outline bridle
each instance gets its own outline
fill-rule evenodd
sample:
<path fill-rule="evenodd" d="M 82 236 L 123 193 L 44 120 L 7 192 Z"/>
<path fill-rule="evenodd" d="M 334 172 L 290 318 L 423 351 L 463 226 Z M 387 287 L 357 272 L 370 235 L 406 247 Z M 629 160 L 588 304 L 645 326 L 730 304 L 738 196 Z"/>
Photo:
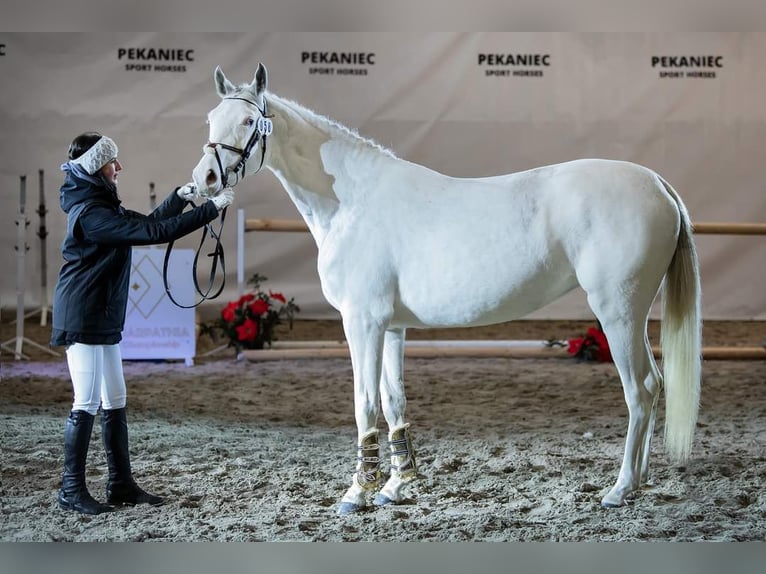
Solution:
<path fill-rule="evenodd" d="M 224 289 L 225 283 L 225 258 L 221 239 L 227 208 L 223 208 L 220 214 L 220 226 L 216 232 L 210 223 L 204 226 L 202 236 L 194 257 L 192 273 L 196 292 L 201 296 L 200 300 L 191 305 L 183 305 L 177 302 L 172 296 L 168 282 L 167 275 L 170 256 L 175 241 L 169 241 L 166 250 L 163 265 L 163 278 L 165 291 L 171 301 L 177 306 L 183 308 L 192 308 L 196 307 L 206 300 L 218 297 Z M 260 172 L 265 161 L 267 137 L 273 132 L 273 124 L 267 112 L 267 104 L 264 97 L 262 111 L 257 104 L 249 99 L 237 96 L 228 96 L 221 99 L 242 100 L 254 106 L 261 114 L 255 123 L 255 127 L 243 149 L 220 142 L 208 142 L 205 147 L 212 148 L 218 167 L 223 188 L 229 187 L 229 174 L 233 173 L 237 178 L 231 187 L 237 185 L 244 177 L 247 162 L 255 146 L 261 141 L 261 157 L 259 167 L 254 173 Z M 214 250 L 207 255 L 212 258 L 211 268 L 207 288 L 204 292 L 200 287 L 197 277 L 197 265 L 204 242 L 208 235 L 215 240 Z M 233 168 L 224 169 L 218 150 L 219 147 L 240 155 L 239 159 Z M 223 279 L 217 290 L 211 295 L 219 262 Z"/>
<path fill-rule="evenodd" d="M 228 179 L 230 172 L 237 176 L 237 180 L 233 185 L 237 184 L 244 176 L 247 161 L 250 157 L 253 149 L 257 143 L 261 141 L 261 158 L 259 168 L 253 173 L 256 173 L 262 169 L 266 152 L 266 139 L 272 133 L 273 125 L 267 112 L 267 103 L 265 97 L 263 111 L 259 108 L 257 104 L 249 99 L 237 96 L 229 96 L 221 99 L 228 100 L 239 100 L 244 101 L 253 106 L 261 113 L 255 124 L 255 127 L 243 149 L 220 142 L 208 142 L 205 147 L 212 148 L 221 176 L 222 187 L 228 187 Z M 232 152 L 239 154 L 240 158 L 233 168 L 224 169 L 218 150 L 219 147 Z"/>

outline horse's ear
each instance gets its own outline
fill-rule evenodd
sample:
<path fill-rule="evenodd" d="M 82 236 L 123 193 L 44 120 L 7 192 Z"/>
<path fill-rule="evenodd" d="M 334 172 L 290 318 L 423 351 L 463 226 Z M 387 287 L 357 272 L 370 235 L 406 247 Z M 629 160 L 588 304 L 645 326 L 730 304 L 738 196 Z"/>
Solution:
<path fill-rule="evenodd" d="M 268 78 L 267 77 L 267 71 L 265 66 L 260 62 L 256 71 L 253 83 L 255 87 L 255 91 L 256 95 L 260 95 L 266 90 Z"/>
<path fill-rule="evenodd" d="M 216 66 L 214 73 L 215 84 L 218 95 L 223 98 L 224 97 L 233 91 L 234 91 L 235 87 L 225 76 L 220 66 Z"/>

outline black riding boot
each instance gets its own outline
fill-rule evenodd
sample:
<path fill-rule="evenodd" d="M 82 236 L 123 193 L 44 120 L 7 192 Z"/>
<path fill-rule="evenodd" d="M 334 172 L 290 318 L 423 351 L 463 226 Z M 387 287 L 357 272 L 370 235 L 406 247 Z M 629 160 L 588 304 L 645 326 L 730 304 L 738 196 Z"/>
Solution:
<path fill-rule="evenodd" d="M 107 501 L 111 504 L 142 504 L 159 505 L 164 503 L 164 498 L 145 492 L 135 482 L 132 476 L 128 443 L 128 433 L 125 408 L 119 409 L 103 410 L 101 415 L 102 433 L 108 466 Z"/>
<path fill-rule="evenodd" d="M 86 487 L 85 476 L 86 459 L 94 421 L 94 416 L 84 411 L 76 410 L 71 411 L 66 421 L 64 439 L 64 470 L 61 487 L 58 496 L 59 506 L 64 509 L 77 511 L 81 513 L 94 515 L 114 510 L 114 507 L 103 504 L 93 499 Z"/>

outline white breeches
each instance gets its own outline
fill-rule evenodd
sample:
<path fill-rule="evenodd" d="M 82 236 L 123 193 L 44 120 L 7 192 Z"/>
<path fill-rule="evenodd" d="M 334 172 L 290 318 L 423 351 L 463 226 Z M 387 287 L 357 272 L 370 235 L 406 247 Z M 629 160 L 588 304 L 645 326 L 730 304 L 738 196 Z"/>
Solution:
<path fill-rule="evenodd" d="M 126 386 L 123 373 L 120 344 L 108 345 L 92 345 L 76 343 L 66 348 L 67 359 L 70 375 L 74 389 L 74 398 L 72 410 L 83 410 L 93 415 L 97 413 L 100 405 L 107 410 L 123 408 L 126 404 Z"/>

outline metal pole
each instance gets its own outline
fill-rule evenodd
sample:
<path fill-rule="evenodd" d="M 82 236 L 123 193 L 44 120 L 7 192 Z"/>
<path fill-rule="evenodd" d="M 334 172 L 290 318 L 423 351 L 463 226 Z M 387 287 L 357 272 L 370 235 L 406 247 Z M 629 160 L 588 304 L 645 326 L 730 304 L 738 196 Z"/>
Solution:
<path fill-rule="evenodd" d="M 245 257 L 244 253 L 245 247 L 245 210 L 241 207 L 238 211 L 237 232 L 237 287 L 238 297 L 242 297 L 244 293 L 244 286 L 245 282 L 244 277 L 244 273 Z"/>
<path fill-rule="evenodd" d="M 20 203 L 17 221 L 17 244 L 16 248 L 17 254 L 17 315 L 15 355 L 17 359 L 23 356 L 22 352 L 24 335 L 24 310 L 25 303 L 24 299 L 25 291 L 25 253 L 28 248 L 25 239 L 25 233 L 28 222 L 25 215 L 26 193 L 26 175 L 20 175 Z"/>
<path fill-rule="evenodd" d="M 150 190 L 149 192 L 150 206 L 150 210 L 153 211 L 156 209 L 156 202 L 155 183 L 150 181 L 149 186 Z"/>
<path fill-rule="evenodd" d="M 45 200 L 44 187 L 44 170 L 39 169 L 39 202 L 38 213 L 40 220 L 38 235 L 41 241 L 40 265 L 41 279 L 40 308 L 41 317 L 40 324 L 44 328 L 47 324 L 47 317 L 49 306 L 48 301 L 47 278 L 47 243 L 46 238 L 48 234 L 45 217 L 47 212 Z"/>

